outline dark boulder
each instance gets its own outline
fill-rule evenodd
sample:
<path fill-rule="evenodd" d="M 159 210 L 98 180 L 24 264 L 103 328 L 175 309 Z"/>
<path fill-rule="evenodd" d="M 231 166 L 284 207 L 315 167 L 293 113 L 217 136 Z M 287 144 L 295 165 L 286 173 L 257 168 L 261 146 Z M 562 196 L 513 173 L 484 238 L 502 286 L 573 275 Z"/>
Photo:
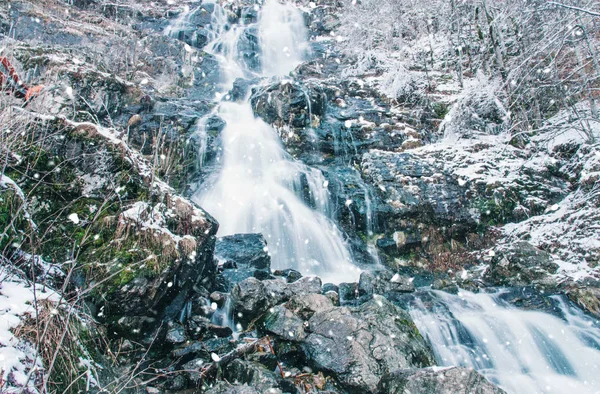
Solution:
<path fill-rule="evenodd" d="M 212 388 L 207 391 L 206 394 L 263 394 L 252 387 L 245 384 L 242 385 L 238 384 L 232 385 L 225 382 L 221 382 Z"/>
<path fill-rule="evenodd" d="M 283 305 L 279 305 L 270 309 L 263 318 L 261 324 L 262 329 L 266 332 L 277 336 L 289 341 L 303 341 L 306 336 L 304 329 L 304 321 Z"/>
<path fill-rule="evenodd" d="M 392 299 L 398 293 L 409 293 L 415 291 L 415 287 L 411 278 L 407 276 L 402 275 L 386 270 L 381 270 L 377 271 L 366 271 L 361 274 L 358 287 L 359 294 L 371 297 L 375 294 L 387 296 L 385 298 Z"/>
<path fill-rule="evenodd" d="M 248 322 L 264 313 L 270 307 L 270 298 L 263 283 L 259 280 L 253 277 L 250 277 L 235 285 L 231 292 L 231 298 L 234 309 L 238 314 L 239 321 Z"/>
<path fill-rule="evenodd" d="M 218 238 L 215 247 L 215 257 L 223 263 L 232 263 L 238 266 L 249 266 L 258 269 L 270 269 L 270 257 L 268 253 L 267 244 L 262 234 L 237 234 Z"/>
<path fill-rule="evenodd" d="M 322 89 L 317 85 L 303 85 L 296 83 L 282 82 L 259 89 L 252 94 L 251 101 L 255 114 L 270 124 L 275 124 L 279 126 L 288 125 L 299 128 L 309 127 L 321 117 L 324 116 L 326 109 L 326 96 Z"/>
<path fill-rule="evenodd" d="M 277 388 L 279 387 L 278 376 L 273 372 L 267 369 L 263 366 L 257 363 L 236 359 L 225 367 L 224 376 L 227 381 L 234 382 L 241 384 L 246 384 L 262 393 L 271 393 L 275 394 L 282 392 Z"/>
<path fill-rule="evenodd" d="M 321 292 L 321 280 L 317 277 L 304 277 L 292 283 L 287 283 L 281 279 L 273 279 L 261 281 L 253 277 L 244 280 L 234 286 L 231 293 L 231 297 L 233 308 L 238 314 L 238 318 L 240 322 L 249 322 L 262 315 L 270 308 L 285 302 L 294 297 L 301 297 L 309 294 Z"/>
<path fill-rule="evenodd" d="M 314 293 L 301 296 L 294 297 L 287 302 L 286 307 L 304 320 L 308 320 L 316 313 L 323 312 L 333 308 L 335 303 L 327 295 L 315 294 Z"/>
<path fill-rule="evenodd" d="M 233 285 L 240 282 L 249 277 L 256 277 L 259 279 L 265 279 L 270 277 L 270 257 L 265 239 L 261 234 L 238 234 L 219 238 L 218 237 L 215 248 L 215 257 L 223 270 L 222 275 L 225 280 L 224 290 L 228 290 Z"/>

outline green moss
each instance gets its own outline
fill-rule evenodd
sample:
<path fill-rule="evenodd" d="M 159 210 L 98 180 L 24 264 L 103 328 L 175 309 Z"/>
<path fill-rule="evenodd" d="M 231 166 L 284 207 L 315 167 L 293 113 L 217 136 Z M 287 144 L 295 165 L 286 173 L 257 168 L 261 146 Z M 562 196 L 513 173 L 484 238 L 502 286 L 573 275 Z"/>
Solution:
<path fill-rule="evenodd" d="M 475 200 L 474 205 L 481 215 L 481 224 L 485 226 L 491 226 L 503 224 L 511 220 L 513 216 L 513 212 L 517 205 L 516 200 L 512 198 L 502 197 L 504 198 L 480 198 Z"/>
<path fill-rule="evenodd" d="M 450 108 L 446 103 L 438 102 L 437 102 L 432 104 L 432 108 L 435 118 L 439 119 L 443 119 L 448 113 Z"/>

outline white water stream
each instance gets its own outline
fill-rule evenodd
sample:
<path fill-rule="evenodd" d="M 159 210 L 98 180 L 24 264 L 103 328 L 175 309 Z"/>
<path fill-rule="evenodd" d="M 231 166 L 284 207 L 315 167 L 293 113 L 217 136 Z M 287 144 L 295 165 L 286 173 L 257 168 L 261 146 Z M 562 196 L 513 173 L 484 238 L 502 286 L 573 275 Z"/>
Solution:
<path fill-rule="evenodd" d="M 254 115 L 248 98 L 241 103 L 228 101 L 228 93 L 236 78 L 270 77 L 282 79 L 305 60 L 308 46 L 306 41 L 307 33 L 301 11 L 289 4 L 282 4 L 274 0 L 268 0 L 260 11 L 258 22 L 250 25 L 230 24 L 225 11 L 216 4 L 212 25 L 213 41 L 207 45 L 207 51 L 218 59 L 222 75 L 221 87 L 217 98 L 223 98 L 214 112 L 227 123 L 221 134 L 221 169 L 204 183 L 194 196 L 195 201 L 217 219 L 220 225 L 219 236 L 241 233 L 262 233 L 267 241 L 273 268 L 294 268 L 306 275 L 318 275 L 326 281 L 338 282 L 357 280 L 360 271 L 351 264 L 351 257 L 341 233 L 332 220 L 332 210 L 325 178 L 321 172 L 292 159 L 283 146 L 276 130 Z M 248 28 L 257 31 L 260 61 L 262 72 L 258 73 L 249 69 L 240 52 L 240 41 Z"/>
<path fill-rule="evenodd" d="M 473 367 L 481 372 L 490 380 L 512 394 L 554 393 L 559 394 L 600 394 L 600 329 L 596 322 L 562 300 L 557 298 L 563 319 L 544 312 L 517 309 L 499 298 L 499 294 L 474 293 L 462 291 L 458 296 L 433 290 L 431 297 L 418 297 L 409 312 L 423 336 L 432 344 L 438 364 L 445 366 L 457 365 Z"/>
<path fill-rule="evenodd" d="M 236 78 L 268 77 L 281 80 L 304 60 L 307 52 L 306 31 L 301 13 L 295 7 L 272 0 L 268 0 L 260 11 L 258 23 L 248 25 L 230 24 L 225 10 L 216 4 L 211 30 L 212 40 L 205 49 L 218 59 L 222 78 L 216 99 L 219 103 L 211 115 L 219 115 L 227 124 L 221 136 L 220 170 L 200 187 L 193 199 L 218 219 L 220 226 L 219 235 L 258 232 L 266 237 L 274 268 L 296 268 L 304 274 L 320 275 L 325 281 L 341 282 L 357 280 L 359 271 L 350 263 L 351 257 L 341 233 L 332 220 L 331 203 L 322 173 L 294 160 L 286 153 L 276 130 L 254 116 L 248 97 L 241 103 L 228 101 L 227 95 Z M 502 301 L 497 294 L 475 294 L 464 291 L 457 296 L 440 292 L 431 292 L 431 297 L 416 298 L 410 311 L 420 331 L 432 344 L 438 363 L 445 366 L 456 365 L 472 366 L 511 394 L 548 393 L 591 394 L 600 392 L 600 331 L 596 323 L 562 301 L 560 306 L 564 319 L 542 312 L 517 309 Z M 248 28 L 257 31 L 261 71 L 249 68 L 240 50 L 240 43 Z M 230 308 L 226 306 L 216 314 L 217 323 L 234 326 Z M 201 132 L 206 121 L 200 120 L 198 124 Z M 183 15 L 176 22 L 181 24 L 187 16 Z M 168 33 L 174 35 L 175 25 Z"/>

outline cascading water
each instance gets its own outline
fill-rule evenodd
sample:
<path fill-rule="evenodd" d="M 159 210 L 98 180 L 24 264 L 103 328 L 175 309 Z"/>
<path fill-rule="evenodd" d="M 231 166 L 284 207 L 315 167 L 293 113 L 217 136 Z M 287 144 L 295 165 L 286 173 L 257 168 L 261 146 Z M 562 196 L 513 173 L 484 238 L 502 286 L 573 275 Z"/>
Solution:
<path fill-rule="evenodd" d="M 434 291 L 418 294 L 410 307 L 410 313 L 421 333 L 432 345 L 438 364 L 445 366 L 457 365 L 473 367 L 510 393 L 518 394 L 541 393 L 570 393 L 585 394 L 600 393 L 600 329 L 594 321 L 566 303 L 563 299 L 557 298 L 558 309 L 565 319 L 543 312 L 517 309 L 501 299 L 499 293 L 491 294 L 462 291 L 457 295 Z"/>
<path fill-rule="evenodd" d="M 212 28 L 214 39 L 207 50 L 218 58 L 223 77 L 222 88 L 218 96 L 223 98 L 214 112 L 226 122 L 221 138 L 223 154 L 220 159 L 222 168 L 203 184 L 193 198 L 220 222 L 219 235 L 256 232 L 263 233 L 267 240 L 273 268 L 294 268 L 305 274 L 319 275 L 325 280 L 338 282 L 356 280 L 359 271 L 350 263 L 351 258 L 341 233 L 333 222 L 329 196 L 322 173 L 292 159 L 285 151 L 276 130 L 254 115 L 248 98 L 241 103 L 227 101 L 227 94 L 236 78 L 254 78 L 258 73 L 248 63 L 248 57 L 240 52 L 242 38 L 249 31 L 257 31 L 262 77 L 283 77 L 300 64 L 305 56 L 307 46 L 306 39 L 307 34 L 301 12 L 291 5 L 270 0 L 262 7 L 257 24 L 229 26 L 223 10 L 216 5 Z"/>

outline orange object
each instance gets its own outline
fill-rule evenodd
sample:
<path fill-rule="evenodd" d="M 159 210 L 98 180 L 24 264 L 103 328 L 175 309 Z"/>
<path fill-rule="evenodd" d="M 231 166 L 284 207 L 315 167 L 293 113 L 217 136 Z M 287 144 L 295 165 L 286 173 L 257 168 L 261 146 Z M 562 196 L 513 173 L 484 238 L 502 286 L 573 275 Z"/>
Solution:
<path fill-rule="evenodd" d="M 34 97 L 40 94 L 44 87 L 43 85 L 37 85 L 35 86 L 27 89 L 25 96 L 25 101 L 28 101 Z"/>
<path fill-rule="evenodd" d="M 8 89 L 12 91 L 15 96 L 19 98 L 23 98 L 27 101 L 39 94 L 43 88 L 43 85 L 38 85 L 31 88 L 27 87 L 20 79 L 15 69 L 6 57 L 0 57 L 0 84 L 4 88 L 5 84 Z"/>

